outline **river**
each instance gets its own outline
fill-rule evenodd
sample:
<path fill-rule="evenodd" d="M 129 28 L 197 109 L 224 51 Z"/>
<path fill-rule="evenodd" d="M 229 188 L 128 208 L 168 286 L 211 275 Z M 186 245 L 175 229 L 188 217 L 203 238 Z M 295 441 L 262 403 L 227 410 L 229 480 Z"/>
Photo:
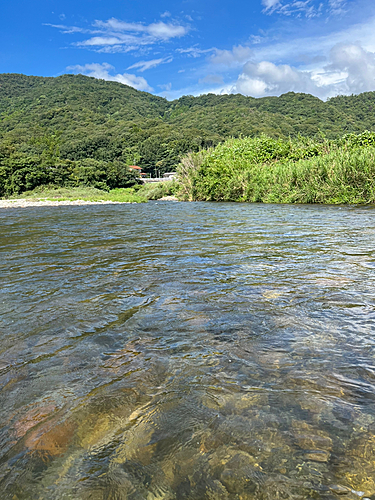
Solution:
<path fill-rule="evenodd" d="M 35 208 L 0 210 L 0 500 L 175 500 L 375 499 L 375 212 L 373 208 L 213 203 L 158 202 L 148 204 Z"/>

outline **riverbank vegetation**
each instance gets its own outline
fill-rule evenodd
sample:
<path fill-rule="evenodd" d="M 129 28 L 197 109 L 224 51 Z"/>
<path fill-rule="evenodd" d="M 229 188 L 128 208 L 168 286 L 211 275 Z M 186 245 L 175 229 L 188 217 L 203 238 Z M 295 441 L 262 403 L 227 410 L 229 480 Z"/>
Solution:
<path fill-rule="evenodd" d="M 354 96 L 339 96 L 324 102 L 312 95 L 291 92 L 278 97 L 253 98 L 240 95 L 219 95 L 185 96 L 173 101 L 131 88 L 123 84 L 90 78 L 82 75 L 65 75 L 55 78 L 38 77 L 13 74 L 0 74 L 0 142 L 25 158 L 29 159 L 54 152 L 59 159 L 59 163 L 91 161 L 107 164 L 139 165 L 146 173 L 154 175 L 174 170 L 182 157 L 191 151 L 195 152 L 212 147 L 232 137 L 254 137 L 265 134 L 273 138 L 294 138 L 300 135 L 316 138 L 322 131 L 328 139 L 334 139 L 347 133 L 360 133 L 366 130 L 375 130 L 375 92 L 369 92 Z"/>
<path fill-rule="evenodd" d="M 129 188 L 116 188 L 109 191 L 88 186 L 70 187 L 60 187 L 53 185 L 41 185 L 32 190 L 23 192 L 20 194 L 7 197 L 7 199 L 24 199 L 32 201 L 40 200 L 55 201 L 79 200 L 84 201 L 105 201 L 135 203 L 146 202 L 150 200 L 158 200 L 165 197 L 171 196 L 175 196 L 180 192 L 181 188 L 180 184 L 175 181 L 166 181 L 157 183 L 137 184 Z"/>
<path fill-rule="evenodd" d="M 142 187 L 137 187 L 137 192 L 140 196 L 144 197 L 148 200 L 157 200 L 166 197 L 179 195 L 181 189 L 180 182 L 173 180 L 168 181 L 144 184 Z"/>
<path fill-rule="evenodd" d="M 141 194 L 138 194 L 134 188 L 129 188 L 121 189 L 119 188 L 108 191 L 104 191 L 93 187 L 82 187 L 64 188 L 53 186 L 41 186 L 31 191 L 27 191 L 17 196 L 13 196 L 9 199 L 24 199 L 32 201 L 42 200 L 49 201 L 75 201 L 75 200 L 96 202 L 101 201 L 106 201 L 126 203 L 135 203 L 146 202 L 147 198 Z"/>
<path fill-rule="evenodd" d="M 268 203 L 299 203 L 360 204 L 375 203 L 375 133 L 366 132 L 358 135 L 351 134 L 333 142 L 323 139 L 319 141 L 301 137 L 294 140 L 273 139 L 266 136 L 255 138 L 231 139 L 212 149 L 196 154 L 191 153 L 183 159 L 179 168 L 179 178 L 181 186 L 180 197 L 186 200 L 263 202 Z"/>
<path fill-rule="evenodd" d="M 70 190 L 93 188 L 114 197 L 114 190 L 131 189 L 144 200 L 176 195 L 183 199 L 208 200 L 319 203 L 369 203 L 373 201 L 372 179 L 373 171 L 373 136 L 364 130 L 375 130 L 375 91 L 356 96 L 340 96 L 324 102 L 311 95 L 290 92 L 279 97 L 252 98 L 239 95 L 205 95 L 197 97 L 185 96 L 170 102 L 163 98 L 139 91 L 116 82 L 109 82 L 79 75 L 65 75 L 55 79 L 3 73 L 0 77 L 0 197 L 17 196 L 45 185 Z M 138 164 L 146 174 L 159 175 L 179 168 L 180 184 L 172 183 L 152 184 L 141 187 L 139 177 L 127 167 Z"/>
<path fill-rule="evenodd" d="M 212 148 L 195 153 L 191 152 L 182 159 L 178 171 L 178 180 L 142 184 L 132 173 L 127 182 L 133 183 L 132 187 L 111 189 L 106 182 L 97 182 L 94 188 L 91 183 L 93 178 L 95 182 L 99 179 L 93 175 L 79 178 L 77 184 L 67 182 L 61 186 L 57 183 L 41 184 L 32 190 L 10 193 L 11 197 L 32 199 L 137 202 L 160 199 L 167 196 L 173 196 L 186 201 L 230 201 L 278 203 L 375 204 L 375 133 L 366 132 L 357 135 L 350 134 L 334 141 L 322 138 L 318 140 L 302 137 L 287 140 L 271 138 L 265 135 L 255 138 L 230 139 Z M 27 173 L 39 173 L 44 171 L 35 165 L 35 170 Z M 49 179 L 52 177 L 38 175 L 37 179 Z M 10 180 L 4 177 L 4 186 Z M 50 172 L 57 172 L 56 168 L 50 168 Z"/>
<path fill-rule="evenodd" d="M 40 152 L 31 154 L 19 151 L 12 145 L 8 143 L 0 143 L 0 197 L 7 197 L 35 189 L 40 186 L 49 185 L 69 189 L 80 187 L 92 187 L 104 191 L 109 191 L 118 188 L 131 187 L 139 182 L 137 174 L 130 171 L 126 163 L 119 161 L 104 161 L 91 158 L 85 158 L 77 161 L 65 160 L 60 157 L 58 138 L 51 136 L 45 136 L 40 139 Z"/>

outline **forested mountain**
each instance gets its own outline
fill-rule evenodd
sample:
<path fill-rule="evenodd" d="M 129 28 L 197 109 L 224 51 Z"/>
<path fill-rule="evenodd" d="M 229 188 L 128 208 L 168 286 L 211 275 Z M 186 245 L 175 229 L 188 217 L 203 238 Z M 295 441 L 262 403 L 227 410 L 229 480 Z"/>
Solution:
<path fill-rule="evenodd" d="M 355 96 L 340 96 L 324 102 L 311 95 L 288 93 L 279 97 L 253 98 L 240 95 L 219 95 L 209 94 L 198 97 L 186 96 L 171 102 L 163 98 L 139 91 L 119 83 L 100 80 L 80 75 L 65 75 L 55 78 L 47 78 L 3 73 L 0 77 L 0 137 L 3 154 L 17 154 L 27 158 L 49 157 L 49 161 L 92 161 L 116 164 L 127 165 L 137 163 L 147 172 L 163 172 L 175 169 L 182 154 L 217 144 L 225 138 L 242 136 L 255 136 L 264 133 L 272 137 L 294 137 L 299 134 L 312 137 L 321 134 L 329 138 L 335 138 L 348 132 L 358 132 L 375 129 L 375 91 Z"/>

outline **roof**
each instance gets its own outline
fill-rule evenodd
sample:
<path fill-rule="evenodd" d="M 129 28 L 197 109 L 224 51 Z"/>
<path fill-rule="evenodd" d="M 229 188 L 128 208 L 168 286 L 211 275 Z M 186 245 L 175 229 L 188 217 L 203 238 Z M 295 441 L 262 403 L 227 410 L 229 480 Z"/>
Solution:
<path fill-rule="evenodd" d="M 129 166 L 129 168 L 133 169 L 142 170 L 142 168 L 138 166 Z"/>

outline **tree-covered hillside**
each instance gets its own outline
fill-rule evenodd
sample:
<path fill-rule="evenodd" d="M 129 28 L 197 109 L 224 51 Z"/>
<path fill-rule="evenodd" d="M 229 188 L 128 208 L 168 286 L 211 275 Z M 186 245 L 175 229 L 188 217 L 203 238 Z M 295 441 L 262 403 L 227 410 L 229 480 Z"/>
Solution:
<path fill-rule="evenodd" d="M 356 96 L 342 96 L 324 102 L 310 95 L 290 93 L 277 97 L 269 97 L 257 99 L 240 95 L 205 95 L 198 97 L 186 96 L 171 102 L 145 92 L 141 92 L 119 83 L 100 80 L 79 75 L 65 75 L 55 78 L 37 77 L 13 74 L 2 74 L 0 78 L 0 156 L 16 158 L 18 163 L 26 162 L 37 164 L 39 158 L 45 163 L 58 162 L 62 172 L 67 164 L 72 169 L 83 166 L 98 177 L 97 171 L 111 170 L 113 176 L 127 165 L 136 163 L 152 174 L 176 169 L 182 154 L 215 145 L 229 137 L 268 135 L 277 138 L 295 137 L 299 134 L 311 137 L 323 135 L 329 138 L 335 138 L 349 132 L 359 132 L 375 128 L 375 92 L 367 93 Z"/>

